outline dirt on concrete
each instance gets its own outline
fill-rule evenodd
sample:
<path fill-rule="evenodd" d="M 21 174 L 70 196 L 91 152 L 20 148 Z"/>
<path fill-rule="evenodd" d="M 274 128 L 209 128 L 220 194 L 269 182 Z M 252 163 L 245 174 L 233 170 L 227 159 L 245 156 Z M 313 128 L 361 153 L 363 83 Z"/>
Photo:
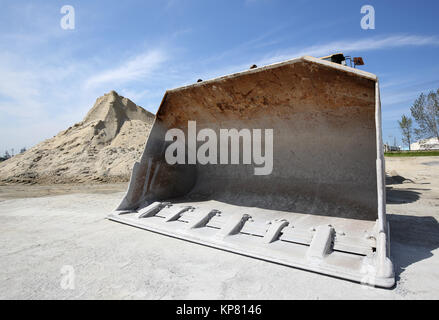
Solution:
<path fill-rule="evenodd" d="M 9 199 L 30 198 L 34 198 L 52 196 L 72 194 L 107 194 L 126 191 L 128 187 L 128 182 L 120 182 L 118 183 L 110 183 L 88 184 L 71 184 L 73 183 L 65 184 L 53 184 L 49 185 L 33 184 L 32 185 L 16 184 L 0 185 L 0 201 Z"/>
<path fill-rule="evenodd" d="M 176 239 L 106 220 L 106 215 L 117 206 L 123 196 L 123 192 L 109 192 L 120 187 L 108 185 L 108 191 L 94 186 L 71 186 L 69 192 L 82 192 L 59 195 L 55 189 L 39 189 L 34 186 L 22 186 L 14 190 L 1 187 L 0 206 L 0 299 L 231 299 L 439 299 L 439 161 L 434 157 L 398 158 L 385 159 L 388 173 L 393 172 L 413 182 L 394 183 L 387 185 L 387 209 L 391 235 L 391 255 L 394 263 L 397 283 L 393 289 L 380 289 L 242 256 Z M 74 276 L 73 287 L 65 286 L 67 273 Z M 38 197 L 28 198 L 30 193 Z"/>
<path fill-rule="evenodd" d="M 78 183 L 115 182 L 128 181 L 135 161 L 139 159 L 142 153 L 154 119 L 154 115 L 138 106 L 128 99 L 118 95 L 114 90 L 98 99 L 83 121 L 59 133 L 55 136 L 42 142 L 29 150 L 0 163 L 0 183 L 54 184 L 65 183 Z"/>

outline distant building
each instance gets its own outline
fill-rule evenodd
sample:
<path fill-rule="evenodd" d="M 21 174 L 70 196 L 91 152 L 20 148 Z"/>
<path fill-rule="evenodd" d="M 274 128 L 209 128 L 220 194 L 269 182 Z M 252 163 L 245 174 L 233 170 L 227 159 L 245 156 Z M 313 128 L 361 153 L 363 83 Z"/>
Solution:
<path fill-rule="evenodd" d="M 411 150 L 439 150 L 439 142 L 438 138 L 434 137 L 436 138 L 423 139 L 413 143 L 409 146 L 411 146 Z"/>
<path fill-rule="evenodd" d="M 393 146 L 386 144 L 382 145 L 384 146 L 384 152 L 399 151 L 401 150 L 401 148 L 397 146 Z"/>

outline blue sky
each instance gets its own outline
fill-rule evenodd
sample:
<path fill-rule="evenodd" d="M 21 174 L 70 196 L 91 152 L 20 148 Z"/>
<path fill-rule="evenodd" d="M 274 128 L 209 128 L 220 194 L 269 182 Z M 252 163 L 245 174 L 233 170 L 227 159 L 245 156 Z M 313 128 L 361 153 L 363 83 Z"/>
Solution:
<path fill-rule="evenodd" d="M 439 24 L 438 20 L 439 0 L 401 1 L 370 1 L 340 0 L 335 1 L 227 0 L 100 1 L 84 0 L 42 0 L 38 1 L 0 0 L 0 153 L 12 148 L 16 151 L 24 146 L 28 148 L 81 120 L 98 97 L 113 89 L 150 111 L 154 114 L 166 89 L 192 83 L 199 78 L 206 79 L 246 69 L 254 63 L 259 66 L 303 55 L 321 56 L 341 51 L 348 55 L 363 56 L 366 64 L 361 69 L 377 74 L 380 79 L 383 109 L 384 141 L 393 142 L 395 136 L 401 144 L 397 121 L 403 113 L 409 114 L 409 107 L 420 93 L 439 88 Z M 360 25 L 362 5 L 371 4 L 375 9 L 375 30 L 363 30 Z M 75 30 L 63 30 L 60 25 L 62 5 L 72 5 L 75 9 Z"/>

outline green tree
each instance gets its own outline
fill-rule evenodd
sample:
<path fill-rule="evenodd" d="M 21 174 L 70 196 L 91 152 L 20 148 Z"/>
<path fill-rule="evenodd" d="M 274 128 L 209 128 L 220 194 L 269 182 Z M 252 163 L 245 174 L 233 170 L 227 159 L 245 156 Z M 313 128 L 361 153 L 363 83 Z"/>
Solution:
<path fill-rule="evenodd" d="M 416 100 L 410 110 L 413 118 L 414 118 L 418 126 L 414 131 L 417 138 L 424 138 L 437 137 L 439 140 L 439 88 L 436 92 L 432 91 L 427 94 L 426 96 L 423 92 Z"/>
<path fill-rule="evenodd" d="M 412 141 L 413 130 L 412 125 L 412 119 L 404 115 L 402 115 L 402 117 L 400 121 L 398 121 L 398 123 L 402 133 L 402 142 L 407 145 L 410 151 L 410 145 Z"/>

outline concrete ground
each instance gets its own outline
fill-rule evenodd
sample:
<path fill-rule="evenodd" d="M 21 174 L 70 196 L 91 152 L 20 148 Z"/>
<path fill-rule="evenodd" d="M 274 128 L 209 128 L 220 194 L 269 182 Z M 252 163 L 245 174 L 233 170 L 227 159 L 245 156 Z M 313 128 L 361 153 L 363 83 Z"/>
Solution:
<path fill-rule="evenodd" d="M 391 252 L 398 282 L 393 289 L 379 289 L 254 259 L 198 245 L 109 221 L 104 218 L 121 200 L 126 184 L 91 186 L 0 186 L 0 299 L 235 299 L 439 299 L 439 157 L 421 157 L 417 158 L 393 158 L 386 161 L 388 172 L 392 171 L 393 179 L 389 179 L 387 207 L 391 229 Z"/>

